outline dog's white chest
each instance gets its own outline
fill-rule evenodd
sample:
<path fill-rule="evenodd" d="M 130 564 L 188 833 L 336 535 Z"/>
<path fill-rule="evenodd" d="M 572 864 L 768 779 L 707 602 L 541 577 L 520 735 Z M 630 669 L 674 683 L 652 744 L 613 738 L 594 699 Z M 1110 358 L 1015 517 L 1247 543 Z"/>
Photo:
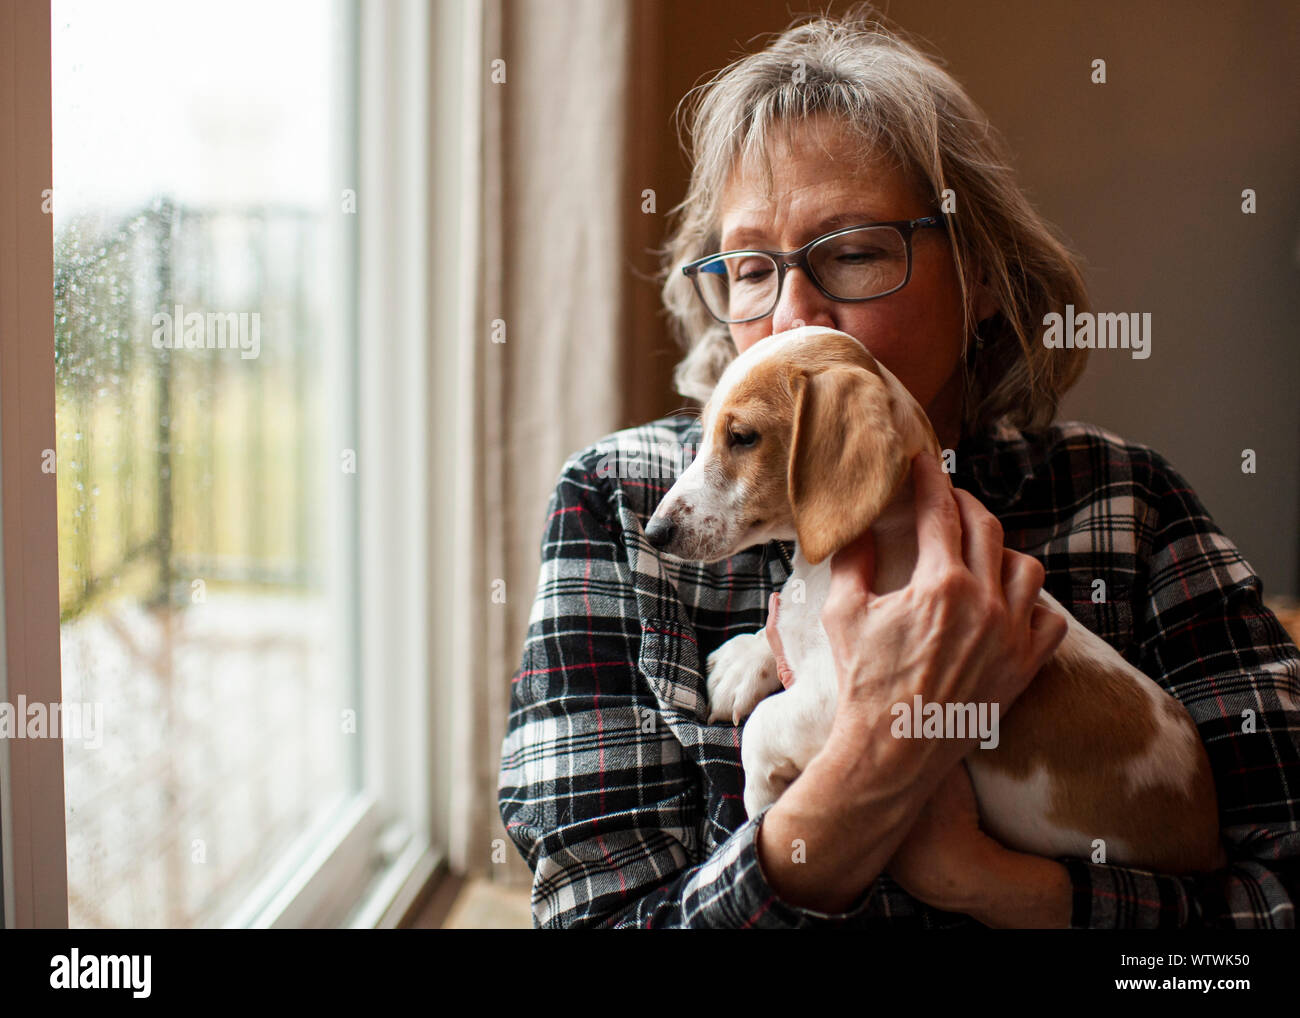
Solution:
<path fill-rule="evenodd" d="M 832 706 L 837 702 L 837 685 L 834 661 L 820 616 L 829 592 L 831 576 L 830 559 L 815 565 L 809 564 L 796 547 L 792 572 L 779 594 L 779 611 L 778 630 L 787 662 L 799 682 L 814 685 L 818 696 L 826 697 Z"/>

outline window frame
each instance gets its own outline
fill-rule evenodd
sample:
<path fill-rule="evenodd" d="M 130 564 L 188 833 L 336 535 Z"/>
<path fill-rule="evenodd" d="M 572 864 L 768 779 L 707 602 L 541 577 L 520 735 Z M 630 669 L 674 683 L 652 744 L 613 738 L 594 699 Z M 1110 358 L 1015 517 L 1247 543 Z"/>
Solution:
<path fill-rule="evenodd" d="M 0 665 L 0 700 L 16 705 L 20 698 L 45 704 L 61 701 L 57 547 L 57 494 L 54 473 L 41 472 L 42 457 L 55 448 L 55 388 L 53 290 L 53 218 L 44 199 L 52 186 L 51 27 L 49 0 L 0 5 L 0 524 L 3 528 L 3 656 Z M 62 738 L 39 739 L 0 739 L 0 860 L 3 864 L 4 927 L 64 928 L 69 920 Z"/>

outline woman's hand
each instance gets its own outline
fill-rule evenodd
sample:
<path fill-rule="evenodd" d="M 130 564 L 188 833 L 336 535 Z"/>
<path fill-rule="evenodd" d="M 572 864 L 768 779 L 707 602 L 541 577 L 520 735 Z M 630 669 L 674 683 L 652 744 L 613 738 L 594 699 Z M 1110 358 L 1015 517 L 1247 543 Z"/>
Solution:
<path fill-rule="evenodd" d="M 1002 717 L 1066 636 L 1067 620 L 1036 603 L 1044 578 L 1043 566 L 1031 557 L 1004 548 L 1001 524 L 971 494 L 951 487 L 934 456 L 921 453 L 912 464 L 918 547 L 917 565 L 907 586 L 882 596 L 873 592 L 874 546 L 870 531 L 834 555 L 829 593 L 821 616 L 837 666 L 840 693 L 835 726 L 860 734 L 874 730 L 897 702 L 911 705 L 916 694 L 926 703 L 997 703 Z M 974 740 L 937 740 L 950 743 L 928 775 L 931 789 L 974 744 Z"/>
<path fill-rule="evenodd" d="M 759 862 L 774 890 L 788 902 L 829 912 L 844 911 L 889 863 L 946 775 L 975 744 L 975 740 L 891 738 L 891 707 L 919 693 L 926 702 L 998 702 L 1003 714 L 1064 637 L 1067 623 L 1058 614 L 1034 606 L 1043 578 L 1043 568 L 1030 557 L 1003 550 L 1001 526 L 972 496 L 952 490 L 936 459 L 923 455 L 913 462 L 919 559 L 909 584 L 883 596 L 872 591 L 874 551 L 870 532 L 833 556 L 831 587 L 821 616 L 836 663 L 839 699 L 828 743 L 770 810 L 759 831 Z M 1022 904 L 1059 918 L 1064 870 L 1058 863 L 1002 851 L 988 859 L 989 869 L 972 878 L 971 915 L 989 921 L 1014 920 L 1026 912 L 984 911 L 974 900 L 974 890 L 997 886 L 1009 872 L 1024 873 L 1021 862 L 1056 868 L 1032 873 L 1035 898 Z M 932 833 L 942 818 L 937 815 L 912 846 L 915 861 L 934 850 Z M 766 632 L 780 663 L 783 658 L 773 617 Z M 803 847 L 799 865 L 791 861 L 790 845 Z"/>
<path fill-rule="evenodd" d="M 989 926 L 1023 928 L 1066 928 L 1071 917 L 1072 887 L 1064 867 L 1049 859 L 1008 850 L 980 829 L 977 802 L 966 766 L 959 762 L 946 776 L 887 865 L 887 871 L 902 888 L 918 900 L 943 911 L 967 913 Z"/>
<path fill-rule="evenodd" d="M 822 619 L 837 666 L 840 699 L 828 751 L 840 767 L 874 790 L 885 788 L 914 804 L 910 828 L 892 853 L 888 869 L 909 894 L 939 909 L 964 912 L 995 925 L 1064 925 L 1069 920 L 1069 883 L 1063 867 L 1049 860 L 1009 851 L 980 830 L 976 800 L 962 759 L 975 745 L 975 739 L 901 739 L 883 737 L 894 703 L 912 705 L 915 694 L 925 703 L 997 703 L 1002 717 L 1066 636 L 1068 622 L 1037 603 L 1045 572 L 1035 559 L 1004 548 L 1002 526 L 971 494 L 951 487 L 934 456 L 920 454 L 912 464 L 919 557 L 908 585 L 887 594 L 874 593 L 874 544 L 870 532 L 837 553 L 832 560 L 832 579 Z"/>
<path fill-rule="evenodd" d="M 957 763 L 942 781 L 888 864 L 887 870 L 899 885 L 914 897 L 937 908 L 949 911 L 965 911 L 969 906 L 972 873 L 980 871 L 986 858 L 1002 847 L 980 829 L 977 800 L 965 764 Z"/>

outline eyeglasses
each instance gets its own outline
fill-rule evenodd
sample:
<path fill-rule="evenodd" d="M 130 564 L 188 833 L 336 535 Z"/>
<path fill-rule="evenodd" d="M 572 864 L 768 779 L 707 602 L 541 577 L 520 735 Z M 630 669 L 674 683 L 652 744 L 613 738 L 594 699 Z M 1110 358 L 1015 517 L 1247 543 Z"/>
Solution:
<path fill-rule="evenodd" d="M 682 267 L 711 315 L 722 324 L 739 324 L 764 318 L 775 312 L 787 270 L 799 266 L 822 295 L 834 301 L 859 302 L 885 297 L 907 285 L 912 269 L 912 234 L 920 228 L 947 228 L 942 217 L 932 216 L 905 221 L 881 222 L 846 228 L 825 235 L 792 252 L 741 250 L 710 255 Z"/>

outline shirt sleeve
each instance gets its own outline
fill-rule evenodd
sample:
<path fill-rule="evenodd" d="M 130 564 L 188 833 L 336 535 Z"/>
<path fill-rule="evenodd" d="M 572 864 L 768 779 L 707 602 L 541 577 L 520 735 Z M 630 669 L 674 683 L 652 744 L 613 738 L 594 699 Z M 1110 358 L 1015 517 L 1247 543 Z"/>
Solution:
<path fill-rule="evenodd" d="M 880 885 L 873 883 L 850 913 L 828 914 L 793 906 L 777 898 L 760 868 L 755 840 L 764 814 L 745 822 L 707 858 L 702 858 L 700 823 L 702 792 L 700 772 L 660 714 L 658 701 L 637 667 L 642 628 L 618 519 L 604 480 L 579 457 L 566 465 L 547 510 L 538 585 L 520 666 L 512 679 L 511 702 L 499 773 L 498 804 L 508 835 L 533 871 L 532 906 L 536 928 L 600 927 L 787 928 L 843 924 L 871 910 Z"/>
<path fill-rule="evenodd" d="M 1152 453 L 1149 483 L 1151 540 L 1144 602 L 1134 604 L 1135 632 L 1141 651 L 1140 667 L 1186 705 L 1202 736 L 1216 781 L 1222 835 L 1229 859 L 1226 869 L 1197 878 L 1063 859 L 1074 886 L 1072 928 L 1233 927 L 1295 927 L 1300 880 L 1300 654 L 1276 618 L 1262 603 L 1262 583 L 1233 543 L 1222 533 L 1185 480 L 1157 454 Z"/>

